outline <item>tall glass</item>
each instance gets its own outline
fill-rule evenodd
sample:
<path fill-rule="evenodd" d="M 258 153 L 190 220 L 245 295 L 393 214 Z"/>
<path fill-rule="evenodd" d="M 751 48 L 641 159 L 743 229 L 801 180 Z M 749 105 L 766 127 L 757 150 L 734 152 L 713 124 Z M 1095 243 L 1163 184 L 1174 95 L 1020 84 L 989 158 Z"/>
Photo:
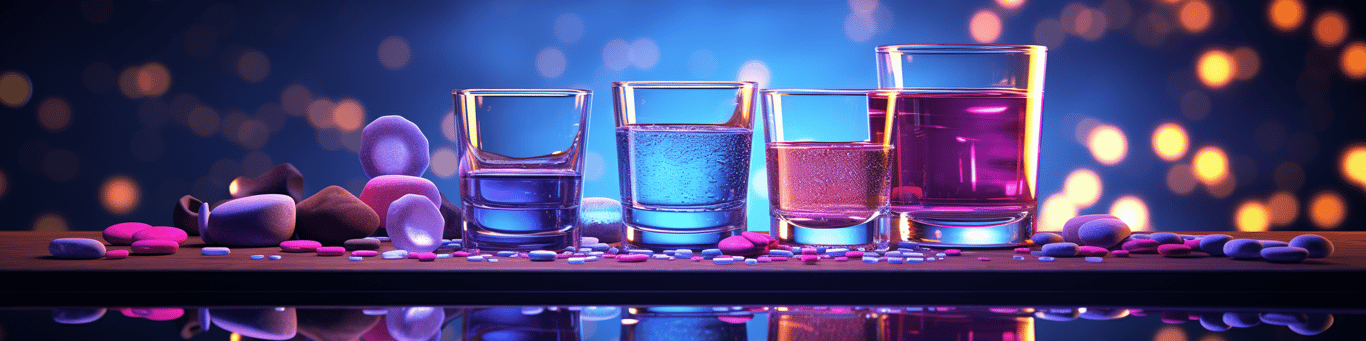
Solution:
<path fill-rule="evenodd" d="M 869 129 L 867 119 L 868 97 L 878 91 L 858 90 L 771 89 L 763 91 L 766 152 L 770 206 L 770 233 L 783 243 L 825 246 L 880 247 L 887 243 L 889 181 L 887 176 L 889 153 L 893 150 L 889 138 L 890 123 Z"/>
<path fill-rule="evenodd" d="M 896 149 L 891 168 L 892 193 L 890 206 L 895 226 L 892 231 L 893 240 L 918 241 L 930 245 L 964 247 L 1003 247 L 1022 245 L 1033 232 L 1037 218 L 1036 188 L 1046 47 L 1027 45 L 889 45 L 877 47 L 880 88 L 896 91 L 879 93 L 869 101 L 870 126 L 875 133 L 890 118 L 892 122 L 891 140 Z"/>
<path fill-rule="evenodd" d="M 464 247 L 491 250 L 557 250 L 579 246 L 578 207 L 580 203 L 586 130 L 591 94 L 590 90 L 560 89 L 465 89 L 454 92 L 460 138 L 465 150 L 459 168 L 464 221 L 462 227 Z"/>
<path fill-rule="evenodd" d="M 743 232 L 746 227 L 746 204 L 752 131 L 752 116 L 756 84 L 752 82 L 615 82 L 614 89 L 617 146 L 624 225 L 624 240 L 629 247 L 653 249 L 701 249 L 715 247 L 721 239 Z"/>

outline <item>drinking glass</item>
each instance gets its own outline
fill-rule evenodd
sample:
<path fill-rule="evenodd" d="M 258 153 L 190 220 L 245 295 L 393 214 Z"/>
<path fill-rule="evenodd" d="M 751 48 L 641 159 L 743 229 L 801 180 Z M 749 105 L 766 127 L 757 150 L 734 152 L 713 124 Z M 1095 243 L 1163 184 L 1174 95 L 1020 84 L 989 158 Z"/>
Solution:
<path fill-rule="evenodd" d="M 1036 188 L 1046 47 L 1027 45 L 890 45 L 877 47 L 880 88 L 897 91 L 882 92 L 872 97 L 869 107 L 870 125 L 875 134 L 888 119 L 892 120 L 891 140 L 895 148 L 890 171 L 892 186 L 890 208 L 893 218 L 892 240 L 917 241 L 930 245 L 964 247 L 1006 247 L 1024 244 L 1033 231 L 1037 218 Z"/>
<path fill-rule="evenodd" d="M 465 150 L 459 166 L 464 222 L 462 226 L 464 247 L 492 250 L 559 250 L 579 245 L 578 208 L 580 204 L 586 131 L 591 94 L 589 90 L 565 89 L 465 89 L 454 92 L 456 110 L 459 114 L 459 139 Z"/>
<path fill-rule="evenodd" d="M 867 114 L 869 95 L 878 92 L 866 90 L 770 89 L 762 91 L 766 142 L 766 157 L 770 206 L 770 233 L 783 243 L 825 246 L 881 247 L 887 244 L 889 182 L 887 173 L 889 153 L 893 150 L 889 140 L 890 123 L 869 128 Z"/>
<path fill-rule="evenodd" d="M 617 146 L 624 225 L 623 238 L 629 247 L 657 250 L 670 249 L 702 249 L 715 247 L 721 239 L 743 232 L 746 227 L 746 204 L 752 131 L 752 117 L 756 84 L 752 82 L 633 82 L 614 82 Z"/>

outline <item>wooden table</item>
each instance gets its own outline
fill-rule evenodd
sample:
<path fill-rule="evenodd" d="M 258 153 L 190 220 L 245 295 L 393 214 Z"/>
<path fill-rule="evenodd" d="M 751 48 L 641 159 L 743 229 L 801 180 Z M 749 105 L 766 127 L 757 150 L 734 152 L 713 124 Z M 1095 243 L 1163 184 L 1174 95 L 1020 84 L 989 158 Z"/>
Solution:
<path fill-rule="evenodd" d="M 652 259 L 644 263 L 621 263 L 610 259 L 578 265 L 501 257 L 498 263 L 471 262 L 459 257 L 426 262 L 369 258 L 358 262 L 339 257 L 279 252 L 278 248 L 235 248 L 226 256 L 200 256 L 201 240 L 192 236 L 176 255 L 131 257 L 119 260 L 67 260 L 51 258 L 46 248 L 51 239 L 66 237 L 100 238 L 100 232 L 0 232 L 0 291 L 7 306 L 102 305 L 219 305 L 245 304 L 286 305 L 347 304 L 547 305 L 640 304 L 897 304 L 1108 305 L 1184 305 L 1366 308 L 1366 232 L 1316 232 L 1332 240 L 1338 249 L 1331 257 L 1290 264 L 1235 260 L 1222 257 L 1167 258 L 1156 255 L 1134 255 L 1128 258 L 1106 257 L 1103 263 L 1089 263 L 1080 258 L 1060 258 L 1051 263 L 1012 259 L 1012 250 L 964 250 L 963 256 L 917 264 L 901 264 L 823 261 L 812 266 L 793 261 L 753 265 Z M 1300 232 L 1264 232 L 1260 233 L 1226 233 L 1241 237 L 1288 240 Z M 249 260 L 255 254 L 282 254 L 282 260 Z M 394 248 L 386 242 L 380 251 Z"/>

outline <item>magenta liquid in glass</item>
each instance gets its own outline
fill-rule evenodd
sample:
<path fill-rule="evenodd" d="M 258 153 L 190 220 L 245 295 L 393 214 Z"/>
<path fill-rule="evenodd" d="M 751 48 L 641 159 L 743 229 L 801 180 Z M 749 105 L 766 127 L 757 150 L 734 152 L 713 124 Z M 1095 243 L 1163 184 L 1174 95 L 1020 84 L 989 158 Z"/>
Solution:
<path fill-rule="evenodd" d="M 893 115 L 892 143 L 894 147 L 890 168 L 891 184 L 890 210 L 893 216 L 893 241 L 919 241 L 930 244 L 989 247 L 1014 245 L 1031 234 L 1035 222 L 1036 200 L 1027 169 L 1033 161 L 1026 155 L 1037 155 L 1036 144 L 1026 143 L 1028 129 L 1029 111 L 1030 100 L 1023 92 L 1003 90 L 931 90 L 897 93 L 892 113 L 888 113 L 888 95 L 881 94 L 870 97 L 870 123 L 875 140 L 879 138 L 888 114 Z"/>

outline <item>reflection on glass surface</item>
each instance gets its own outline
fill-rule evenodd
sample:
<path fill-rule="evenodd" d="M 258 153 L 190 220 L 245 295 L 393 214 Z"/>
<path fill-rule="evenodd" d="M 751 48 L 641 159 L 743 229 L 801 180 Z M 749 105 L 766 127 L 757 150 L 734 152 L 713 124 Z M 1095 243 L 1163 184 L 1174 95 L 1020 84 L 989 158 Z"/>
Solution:
<path fill-rule="evenodd" d="M 301 340 L 340 341 L 363 340 L 595 341 L 694 340 L 737 341 L 864 340 L 873 341 L 964 340 L 984 341 L 1075 340 L 1366 340 L 1366 310 L 1335 311 L 1238 308 L 1091 307 L 891 306 L 606 306 L 534 307 L 506 306 L 454 307 L 414 307 L 67 307 L 48 309 L 0 309 L 0 340 Z"/>

